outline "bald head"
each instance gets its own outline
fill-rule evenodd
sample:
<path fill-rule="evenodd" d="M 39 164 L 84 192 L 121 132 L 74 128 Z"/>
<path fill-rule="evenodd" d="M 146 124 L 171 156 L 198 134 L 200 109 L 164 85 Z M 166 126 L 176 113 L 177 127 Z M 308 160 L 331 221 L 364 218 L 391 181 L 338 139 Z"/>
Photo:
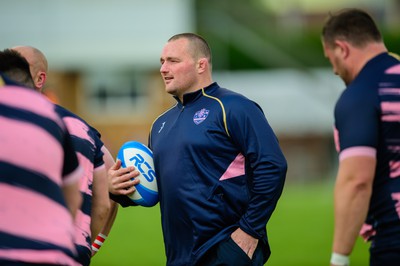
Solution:
<path fill-rule="evenodd" d="M 10 48 L 20 53 L 28 62 L 30 66 L 30 70 L 36 89 L 40 91 L 42 90 L 45 84 L 47 77 L 48 65 L 47 60 L 44 54 L 38 49 L 34 47 L 28 46 L 17 46 Z"/>

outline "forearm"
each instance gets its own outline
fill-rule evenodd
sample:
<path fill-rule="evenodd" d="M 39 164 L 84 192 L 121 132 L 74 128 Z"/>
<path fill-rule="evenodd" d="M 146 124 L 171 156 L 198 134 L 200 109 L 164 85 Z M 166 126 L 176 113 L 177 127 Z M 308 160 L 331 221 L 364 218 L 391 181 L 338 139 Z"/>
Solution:
<path fill-rule="evenodd" d="M 115 201 L 110 200 L 111 207 L 109 212 L 105 223 L 99 234 L 93 235 L 92 236 L 92 248 L 93 252 L 92 255 L 95 255 L 98 250 L 100 249 L 110 232 L 116 217 L 118 209 L 118 205 Z"/>
<path fill-rule="evenodd" d="M 95 169 L 94 174 L 92 188 L 92 198 L 91 221 L 91 229 L 92 241 L 94 240 L 104 225 L 106 221 L 107 216 L 110 210 L 110 203 L 108 189 L 108 183 L 106 170 L 103 166 Z"/>
<path fill-rule="evenodd" d="M 370 184 L 360 183 L 355 180 L 346 181 L 339 177 L 335 187 L 334 197 L 335 199 L 335 228 L 333 246 L 333 252 L 345 255 L 349 255 L 353 248 L 362 226 L 366 218 L 372 191 Z"/>
<path fill-rule="evenodd" d="M 265 227 L 274 211 L 283 190 L 286 172 L 286 164 L 281 164 L 283 167 L 276 167 L 277 170 L 272 172 L 265 171 L 264 175 L 253 177 L 253 185 L 250 189 L 251 191 L 251 197 L 247 207 L 246 213 L 242 217 L 239 223 L 242 230 L 256 238 L 262 238 L 265 230 Z"/>
<path fill-rule="evenodd" d="M 109 212 L 105 223 L 101 231 L 102 234 L 108 236 L 115 221 L 118 210 L 118 204 L 115 202 L 111 200 L 110 201 L 111 207 Z"/>
<path fill-rule="evenodd" d="M 109 204 L 107 209 L 107 206 L 99 206 L 92 209 L 91 230 L 91 238 L 92 242 L 94 241 L 97 236 L 101 231 L 107 221 L 107 216 L 110 210 L 109 206 Z"/>

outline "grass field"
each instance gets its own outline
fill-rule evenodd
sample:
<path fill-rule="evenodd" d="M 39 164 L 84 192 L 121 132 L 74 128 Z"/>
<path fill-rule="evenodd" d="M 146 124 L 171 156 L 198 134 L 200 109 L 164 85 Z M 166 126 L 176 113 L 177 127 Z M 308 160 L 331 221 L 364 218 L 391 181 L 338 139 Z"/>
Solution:
<path fill-rule="evenodd" d="M 276 209 L 268 225 L 268 230 L 272 254 L 270 259 L 266 265 L 273 266 L 316 266 L 329 265 L 333 225 L 332 192 L 333 184 L 328 183 L 324 184 L 300 185 L 286 185 L 284 191 Z M 165 265 L 165 258 L 161 232 L 159 210 L 158 205 L 151 208 L 140 207 L 120 208 L 118 216 L 110 235 L 99 252 L 93 259 L 91 265 L 98 266 L 127 265 L 150 266 Z M 368 265 L 368 246 L 360 238 L 351 257 L 351 266 L 363 266 Z"/>

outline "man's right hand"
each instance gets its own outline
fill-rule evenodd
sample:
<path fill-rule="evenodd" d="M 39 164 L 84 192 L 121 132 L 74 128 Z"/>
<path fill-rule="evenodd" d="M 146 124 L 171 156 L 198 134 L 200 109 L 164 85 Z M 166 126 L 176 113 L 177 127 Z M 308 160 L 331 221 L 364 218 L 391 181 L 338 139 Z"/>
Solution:
<path fill-rule="evenodd" d="M 114 165 L 108 170 L 108 173 L 109 192 L 115 195 L 130 195 L 136 190 L 135 187 L 139 182 L 140 180 L 134 177 L 139 176 L 140 172 L 135 169 L 135 167 L 131 166 L 124 168 L 121 167 L 121 162 L 118 158 Z"/>

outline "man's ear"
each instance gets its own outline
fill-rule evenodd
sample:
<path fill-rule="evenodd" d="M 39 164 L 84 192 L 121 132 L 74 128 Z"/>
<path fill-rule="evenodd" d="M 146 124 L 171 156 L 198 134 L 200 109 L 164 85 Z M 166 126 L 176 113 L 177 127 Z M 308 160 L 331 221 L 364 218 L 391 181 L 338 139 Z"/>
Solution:
<path fill-rule="evenodd" d="M 198 69 L 198 73 L 202 73 L 205 72 L 208 67 L 208 62 L 207 58 L 200 58 L 198 61 L 198 66 L 197 64 Z"/>
<path fill-rule="evenodd" d="M 350 51 L 350 47 L 348 42 L 339 40 L 336 40 L 335 43 L 337 47 L 337 49 L 339 49 L 340 56 L 344 59 L 347 59 L 349 57 Z"/>
<path fill-rule="evenodd" d="M 35 81 L 35 86 L 41 90 L 42 90 L 46 81 L 47 77 L 47 76 L 46 72 L 42 71 L 39 71 L 36 76 Z"/>

